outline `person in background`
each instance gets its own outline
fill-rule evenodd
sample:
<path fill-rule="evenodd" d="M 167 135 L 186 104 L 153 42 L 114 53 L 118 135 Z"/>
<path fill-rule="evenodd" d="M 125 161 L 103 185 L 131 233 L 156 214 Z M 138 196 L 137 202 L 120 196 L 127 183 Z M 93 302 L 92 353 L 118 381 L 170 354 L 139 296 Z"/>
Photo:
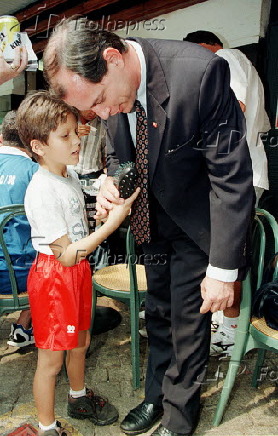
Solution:
<path fill-rule="evenodd" d="M 27 187 L 33 175 L 38 170 L 38 164 L 33 162 L 30 158 L 31 154 L 23 145 L 18 135 L 16 124 L 16 111 L 10 111 L 5 115 L 2 125 L 2 134 L 0 138 L 1 143 L 0 152 L 0 207 L 15 204 L 23 204 Z M 17 216 L 8 222 L 4 229 L 4 236 L 14 269 L 18 289 L 20 293 L 27 292 L 27 277 L 36 253 L 32 246 L 31 239 L 31 230 L 26 216 Z M 33 330 L 31 324 L 31 313 L 29 309 L 21 311 L 19 318 L 11 327 L 11 332 L 9 336 L 8 344 L 12 346 L 23 347 L 34 343 Z M 1 246 L 0 249 L 0 270 L 1 294 L 11 294 L 12 290 L 8 271 Z"/>
<path fill-rule="evenodd" d="M 262 140 L 260 135 L 270 129 L 270 125 L 268 117 L 265 110 L 264 89 L 258 74 L 255 68 L 247 57 L 239 49 L 223 49 L 223 44 L 219 38 L 212 32 L 202 30 L 190 33 L 182 39 L 185 41 L 196 43 L 211 51 L 226 60 L 229 65 L 231 77 L 230 85 L 235 94 L 246 120 L 246 137 L 252 161 L 253 175 L 253 185 L 255 189 L 257 207 L 259 200 L 265 189 L 269 189 L 267 159 Z M 216 324 L 215 334 L 212 334 L 210 354 L 216 356 L 222 354 L 231 355 L 234 346 L 235 334 L 238 323 L 240 307 L 241 284 L 237 282 L 235 288 L 235 297 L 233 305 L 229 308 L 225 309 L 223 313 L 223 321 Z"/>
<path fill-rule="evenodd" d="M 81 182 L 82 188 L 85 193 L 85 203 L 87 210 L 87 214 L 90 231 L 94 231 L 96 220 L 93 218 L 96 212 L 95 208 L 96 198 L 99 189 L 101 177 L 104 173 L 106 165 L 106 131 L 99 118 L 92 110 L 78 112 L 79 114 L 78 133 L 81 141 L 80 156 L 78 164 L 72 168 L 76 171 Z"/>
<path fill-rule="evenodd" d="M 38 255 L 30 270 L 28 278 L 28 291 L 33 322 L 35 342 L 38 349 L 38 360 L 33 389 L 39 420 L 39 435 L 50 436 L 66 435 L 67 433 L 55 419 L 55 382 L 64 360 L 64 351 L 67 350 L 66 364 L 70 387 L 68 398 L 68 415 L 77 419 L 88 419 L 96 425 L 106 425 L 111 424 L 118 419 L 118 412 L 115 407 L 85 387 L 85 355 L 90 342 L 89 328 L 91 323 L 92 299 L 92 276 L 89 263 L 85 257 L 116 229 L 128 214 L 132 203 L 138 194 L 138 190 L 123 204 L 115 207 L 109 214 L 107 221 L 93 233 L 89 234 L 83 195 L 76 173 L 66 165 L 77 165 L 79 159 L 80 141 L 78 136 L 77 111 L 46 91 L 42 91 L 27 96 L 19 106 L 17 117 L 18 130 L 23 143 L 30 149 L 40 165 L 28 186 L 25 198 L 25 209 L 31 228 L 33 243 Z"/>
<path fill-rule="evenodd" d="M 211 313 L 233 305 L 234 282 L 246 265 L 246 237 L 251 218 L 253 198 L 251 162 L 245 138 L 244 118 L 229 85 L 229 70 L 227 62 L 195 44 L 159 39 L 130 38 L 124 39 L 109 31 L 94 31 L 86 18 L 72 19 L 61 21 L 52 34 L 44 51 L 44 72 L 51 87 L 61 99 L 81 110 L 91 109 L 106 122 L 108 142 L 108 176 L 102 185 L 97 200 L 97 217 L 105 218 L 115 206 L 124 202 L 114 184 L 113 176 L 121 164 L 131 160 L 136 164 L 140 194 L 132 209 L 130 221 L 135 241 L 141 246 L 146 259 L 146 270 L 148 289 L 146 297 L 146 324 L 148 335 L 149 351 L 144 400 L 127 414 L 119 428 L 128 435 L 136 435 L 146 432 L 162 417 L 161 424 L 153 431 L 152 436 L 186 436 L 193 433 L 199 420 L 201 387 L 204 382 L 209 351 Z M 238 132 L 231 135 L 234 128 Z"/>
<path fill-rule="evenodd" d="M 246 137 L 252 161 L 253 177 L 253 185 L 255 189 L 256 197 L 256 206 L 265 189 L 269 189 L 268 177 L 267 158 L 261 138 L 261 134 L 270 130 L 270 123 L 265 108 L 264 88 L 257 71 L 245 54 L 237 49 L 223 48 L 223 44 L 219 38 L 211 32 L 203 30 L 189 33 L 183 40 L 190 42 L 197 43 L 223 58 L 228 62 L 231 76 L 230 85 L 235 94 L 246 120 Z"/>
<path fill-rule="evenodd" d="M 22 72 L 24 71 L 27 66 L 28 60 L 28 56 L 27 52 L 26 47 L 22 46 L 24 47 L 16 47 L 14 51 L 14 59 L 12 63 L 10 63 L 6 62 L 4 58 L 2 53 L 0 51 L 0 85 L 16 77 Z"/>

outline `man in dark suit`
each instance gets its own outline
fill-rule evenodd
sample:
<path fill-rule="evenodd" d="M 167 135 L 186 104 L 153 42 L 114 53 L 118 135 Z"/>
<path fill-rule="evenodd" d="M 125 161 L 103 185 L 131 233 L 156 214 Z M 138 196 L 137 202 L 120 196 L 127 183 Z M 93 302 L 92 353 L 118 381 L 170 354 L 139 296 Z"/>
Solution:
<path fill-rule="evenodd" d="M 210 342 L 210 313 L 231 306 L 233 301 L 234 283 L 245 264 L 246 237 L 252 209 L 253 197 L 251 162 L 245 139 L 244 118 L 229 85 L 229 67 L 224 60 L 194 44 L 175 41 L 133 39 L 123 40 L 110 32 L 95 32 L 86 19 L 65 22 L 58 26 L 50 39 L 44 55 L 44 66 L 48 80 L 57 94 L 67 102 L 81 110 L 92 108 L 106 122 L 108 141 L 108 175 L 112 176 L 120 164 L 130 160 L 136 161 L 141 189 L 141 196 L 131 216 L 135 237 L 148 257 L 147 266 L 148 293 L 146 301 L 146 323 L 150 347 L 144 401 L 127 415 L 121 424 L 121 430 L 130 435 L 145 433 L 162 416 L 161 425 L 153 432 L 152 436 L 167 436 L 188 435 L 192 433 L 198 421 L 200 407 L 200 389 L 204 380 Z M 111 177 L 107 177 L 98 197 L 98 217 L 105 217 L 114 204 L 122 201 Z"/>

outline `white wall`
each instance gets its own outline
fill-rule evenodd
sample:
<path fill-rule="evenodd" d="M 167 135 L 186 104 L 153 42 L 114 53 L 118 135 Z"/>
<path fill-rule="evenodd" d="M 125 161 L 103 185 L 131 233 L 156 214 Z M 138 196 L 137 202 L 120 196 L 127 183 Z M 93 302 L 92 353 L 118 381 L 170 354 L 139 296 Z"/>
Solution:
<path fill-rule="evenodd" d="M 128 26 L 127 23 L 122 30 L 116 32 L 121 36 L 137 36 L 155 38 L 176 39 L 181 40 L 188 32 L 199 30 L 206 30 L 211 31 L 218 35 L 223 42 L 225 47 L 234 47 L 258 42 L 259 37 L 264 35 L 268 21 L 271 0 L 208 0 L 208 1 L 183 9 L 167 14 L 159 16 L 157 21 L 150 20 L 146 23 L 142 22 Z"/>

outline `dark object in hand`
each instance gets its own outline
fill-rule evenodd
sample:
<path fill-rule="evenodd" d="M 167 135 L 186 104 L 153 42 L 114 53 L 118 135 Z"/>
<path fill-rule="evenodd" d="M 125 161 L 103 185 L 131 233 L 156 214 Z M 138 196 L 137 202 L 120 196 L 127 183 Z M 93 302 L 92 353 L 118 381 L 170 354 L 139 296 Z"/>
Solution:
<path fill-rule="evenodd" d="M 126 163 L 121 165 L 114 176 L 114 180 L 115 184 L 118 188 L 119 189 L 120 197 L 125 199 L 131 196 L 135 190 L 137 185 L 138 173 L 133 162 L 128 162 Z"/>

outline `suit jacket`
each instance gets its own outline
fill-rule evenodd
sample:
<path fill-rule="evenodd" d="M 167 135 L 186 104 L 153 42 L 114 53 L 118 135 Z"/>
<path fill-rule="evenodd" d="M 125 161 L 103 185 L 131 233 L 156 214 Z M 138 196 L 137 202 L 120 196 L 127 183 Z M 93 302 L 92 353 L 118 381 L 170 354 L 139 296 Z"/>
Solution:
<path fill-rule="evenodd" d="M 247 230 L 250 219 L 253 201 L 252 172 L 251 160 L 245 138 L 245 120 L 233 93 L 229 86 L 230 80 L 228 65 L 226 61 L 196 44 L 176 41 L 134 38 L 142 47 L 146 61 L 147 75 L 147 96 L 149 155 L 149 185 L 154 195 L 170 217 L 189 235 L 202 250 L 208 254 L 211 265 L 226 269 L 234 269 L 245 265 L 245 247 Z M 135 159 L 135 148 L 131 138 L 128 120 L 126 114 L 117 114 L 107 120 L 108 144 L 108 174 L 113 175 L 119 163 Z"/>

